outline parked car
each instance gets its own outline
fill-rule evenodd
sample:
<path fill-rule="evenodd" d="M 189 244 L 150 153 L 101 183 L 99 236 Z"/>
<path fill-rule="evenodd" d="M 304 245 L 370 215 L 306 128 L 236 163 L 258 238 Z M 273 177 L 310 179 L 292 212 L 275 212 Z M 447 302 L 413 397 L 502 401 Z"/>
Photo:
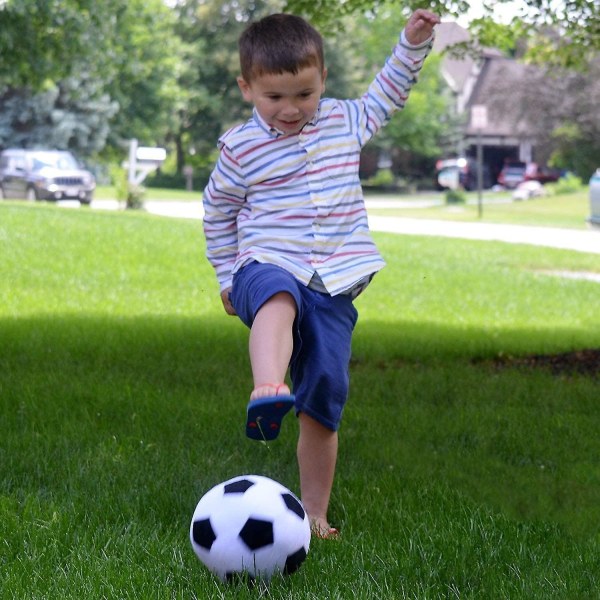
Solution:
<path fill-rule="evenodd" d="M 92 174 L 81 166 L 69 151 L 44 150 L 6 149 L 0 155 L 0 198 L 22 198 L 30 200 L 46 200 L 77 199 L 83 204 L 91 204 L 95 187 L 95 180 Z"/>
<path fill-rule="evenodd" d="M 477 161 L 471 158 L 460 157 L 458 158 L 442 159 L 437 161 L 436 166 L 436 182 L 439 189 L 456 189 L 461 188 L 468 191 L 477 189 Z M 488 165 L 482 165 L 483 175 L 482 186 L 487 189 L 491 184 Z"/>
<path fill-rule="evenodd" d="M 543 184 L 556 181 L 560 178 L 561 174 L 559 170 L 539 165 L 532 162 L 511 161 L 505 164 L 498 177 L 498 183 L 508 189 L 516 189 L 520 183 L 527 181 L 537 181 Z"/>
<path fill-rule="evenodd" d="M 522 162 L 509 162 L 511 163 L 506 163 L 500 172 L 498 178 L 498 183 L 505 188 L 510 189 L 516 189 L 519 184 L 525 181 L 526 163 Z"/>

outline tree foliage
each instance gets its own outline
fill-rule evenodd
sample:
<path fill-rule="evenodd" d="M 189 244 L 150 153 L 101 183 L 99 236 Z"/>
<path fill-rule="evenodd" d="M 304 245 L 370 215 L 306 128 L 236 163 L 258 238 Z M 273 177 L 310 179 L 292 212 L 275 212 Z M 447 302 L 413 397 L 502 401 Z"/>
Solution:
<path fill-rule="evenodd" d="M 119 104 L 119 110 L 110 122 L 111 130 L 109 140 L 116 149 L 136 137 L 142 145 L 163 145 L 173 127 L 174 117 L 183 104 L 183 95 L 179 82 L 183 68 L 182 59 L 183 51 L 181 41 L 175 34 L 176 16 L 172 10 L 165 6 L 164 0 L 121 0 L 125 8 L 116 22 L 111 50 L 113 72 L 105 88 L 111 98 Z"/>
<path fill-rule="evenodd" d="M 0 146 L 50 145 L 74 150 L 83 157 L 98 156 L 121 161 L 128 140 L 135 137 L 144 145 L 170 145 L 176 149 L 178 171 L 187 163 L 205 171 L 211 167 L 216 139 L 227 127 L 247 117 L 251 108 L 242 101 L 236 82 L 238 72 L 237 39 L 247 22 L 270 12 L 289 10 L 308 16 L 324 35 L 328 69 L 327 94 L 336 97 L 355 97 L 362 93 L 389 52 L 406 18 L 415 8 L 425 7 L 447 16 L 464 14 L 471 4 L 465 0 L 415 0 L 409 4 L 375 0 L 169 0 L 0 0 Z M 588 67 L 600 48 L 599 3 L 582 0 L 523 0 L 524 13 L 515 14 L 511 25 L 500 25 L 488 15 L 471 25 L 479 44 L 498 47 L 510 53 L 526 48 L 526 57 L 554 65 Z M 407 106 L 373 142 L 381 148 L 428 157 L 438 153 L 438 141 L 448 133 L 450 112 L 436 57 L 430 57 Z M 597 121 L 592 99 L 598 96 L 582 72 L 569 75 L 567 86 L 548 78 L 538 84 L 554 91 L 545 95 L 562 99 L 555 106 L 547 105 L 548 114 L 570 124 L 561 128 L 540 117 L 540 137 L 558 162 L 583 165 L 584 150 L 597 153 Z M 522 92 L 523 108 L 542 105 Z M 486 0 L 486 9 L 502 6 L 509 0 Z M 588 95 L 574 92 L 586 88 Z"/>
<path fill-rule="evenodd" d="M 472 22 L 471 31 L 480 44 L 486 46 L 502 47 L 509 43 L 514 47 L 519 40 L 528 39 L 530 57 L 535 60 L 554 63 L 566 67 L 582 67 L 600 48 L 600 2 L 587 0 L 521 0 L 517 11 L 513 0 L 482 0 L 483 17 Z M 346 0 L 342 2 L 335 0 L 286 0 L 286 9 L 306 15 L 323 27 L 338 28 L 343 24 L 343 16 L 363 14 L 366 10 L 377 14 L 390 5 L 390 0 Z M 407 13 L 419 8 L 426 8 L 440 15 L 457 17 L 468 12 L 471 3 L 464 0 L 415 0 L 399 4 Z M 509 11 L 513 14 L 509 28 L 498 27 L 495 14 Z"/>
<path fill-rule="evenodd" d="M 103 150 L 108 140 L 115 147 L 131 137 L 138 137 L 147 143 L 164 138 L 168 130 L 172 103 L 176 101 L 178 52 L 177 39 L 172 35 L 173 13 L 161 0 L 107 0 L 100 2 L 81 0 L 9 0 L 0 5 L 0 56 L 0 146 L 10 145 L 25 146 L 43 145 L 71 149 L 83 156 L 94 155 Z"/>
<path fill-rule="evenodd" d="M 183 68 L 179 82 L 185 98 L 178 113 L 177 127 L 172 132 L 177 149 L 179 170 L 186 163 L 192 165 L 200 172 L 212 167 L 212 161 L 205 160 L 208 153 L 212 156 L 218 137 L 229 127 L 251 115 L 251 106 L 243 101 L 236 80 L 239 73 L 239 62 L 237 40 L 248 23 L 270 13 L 281 11 L 283 7 L 281 0 L 238 0 L 234 2 L 219 0 L 183 0 L 176 5 L 177 19 L 176 32 L 184 44 Z M 352 89 L 352 77 L 348 75 L 350 71 L 342 57 L 350 49 L 326 39 L 326 53 L 331 75 L 328 79 L 328 92 L 337 95 L 348 95 Z"/>
<path fill-rule="evenodd" d="M 0 83 L 17 88 L 26 88 L 36 91 L 43 90 L 49 81 L 61 80 L 70 75 L 74 57 L 88 57 L 90 63 L 107 65 L 110 60 L 110 43 L 113 27 L 122 9 L 120 0 L 105 0 L 101 3 L 90 0 L 6 0 L 0 4 Z"/>
<path fill-rule="evenodd" d="M 0 147 L 12 146 L 21 147 L 53 147 L 61 149 L 71 149 L 84 156 L 95 155 L 104 148 L 110 130 L 109 121 L 117 112 L 118 106 L 99 86 L 97 82 L 86 77 L 78 77 L 70 76 L 55 84 L 49 84 L 46 90 L 32 94 L 25 88 L 8 88 L 0 96 Z"/>
<path fill-rule="evenodd" d="M 439 140 L 448 134 L 451 97 L 440 73 L 440 56 L 432 55 L 427 60 L 419 76 L 419 84 L 413 87 L 409 100 L 402 111 L 393 117 L 391 121 L 373 141 L 375 145 L 389 150 L 393 148 L 425 157 L 440 156 Z M 400 6 L 388 6 L 376 17 L 367 15 L 354 20 L 350 26 L 353 42 L 361 48 L 361 56 L 363 60 L 362 79 L 360 93 L 364 91 L 391 51 L 398 39 L 406 18 L 406 11 Z"/>

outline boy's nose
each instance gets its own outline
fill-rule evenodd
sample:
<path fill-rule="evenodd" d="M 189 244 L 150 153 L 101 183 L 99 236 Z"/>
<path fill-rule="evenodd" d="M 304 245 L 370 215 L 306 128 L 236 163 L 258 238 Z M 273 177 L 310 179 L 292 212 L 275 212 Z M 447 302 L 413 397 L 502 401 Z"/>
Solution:
<path fill-rule="evenodd" d="M 288 102 L 283 108 L 281 112 L 282 112 L 283 115 L 288 115 L 293 116 L 298 114 L 299 112 L 298 108 L 297 108 L 293 102 Z"/>

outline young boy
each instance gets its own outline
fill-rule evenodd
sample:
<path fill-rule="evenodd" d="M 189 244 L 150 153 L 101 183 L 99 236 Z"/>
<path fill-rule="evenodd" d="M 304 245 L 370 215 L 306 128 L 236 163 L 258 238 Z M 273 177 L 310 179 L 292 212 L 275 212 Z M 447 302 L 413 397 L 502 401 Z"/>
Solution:
<path fill-rule="evenodd" d="M 249 26 L 239 40 L 241 75 L 237 81 L 244 99 L 254 105 L 253 118 L 225 133 L 219 140 L 220 156 L 204 193 L 204 227 L 207 243 L 207 257 L 215 268 L 226 313 L 238 316 L 250 329 L 249 350 L 254 386 L 248 406 L 246 432 L 251 439 L 268 440 L 276 438 L 283 417 L 293 406 L 299 421 L 298 458 L 302 499 L 316 536 L 327 537 L 338 534 L 329 524 L 327 513 L 337 459 L 338 437 L 337 432 L 348 393 L 351 337 L 358 316 L 352 301 L 385 264 L 371 239 L 358 174 L 360 150 L 404 103 L 431 46 L 437 15 L 418 9 L 410 18 L 392 54 L 363 97 L 357 100 L 322 99 L 327 75 L 321 35 L 301 18 L 285 14 L 271 15 Z M 285 382 L 288 366 L 294 395 Z"/>

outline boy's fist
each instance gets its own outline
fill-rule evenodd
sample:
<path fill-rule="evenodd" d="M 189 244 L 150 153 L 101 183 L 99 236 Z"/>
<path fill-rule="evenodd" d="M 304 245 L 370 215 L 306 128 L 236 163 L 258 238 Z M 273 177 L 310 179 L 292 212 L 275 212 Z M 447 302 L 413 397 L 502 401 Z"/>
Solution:
<path fill-rule="evenodd" d="M 440 18 L 435 14 L 424 9 L 417 9 L 410 17 L 405 27 L 405 36 L 407 41 L 412 45 L 418 46 L 431 37 L 435 25 L 440 24 Z"/>

